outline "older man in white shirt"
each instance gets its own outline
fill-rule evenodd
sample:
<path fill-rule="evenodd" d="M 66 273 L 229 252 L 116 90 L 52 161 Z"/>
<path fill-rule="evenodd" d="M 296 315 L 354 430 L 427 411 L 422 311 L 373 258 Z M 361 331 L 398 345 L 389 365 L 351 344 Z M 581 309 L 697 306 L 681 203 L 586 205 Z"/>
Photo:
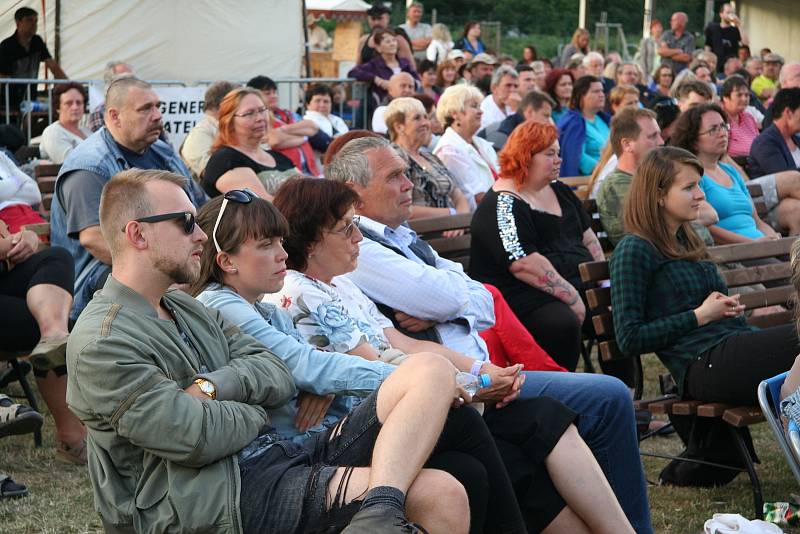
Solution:
<path fill-rule="evenodd" d="M 518 72 L 511 67 L 507 66 L 501 66 L 492 74 L 491 90 L 491 94 L 487 95 L 482 102 L 480 107 L 483 114 L 481 121 L 481 128 L 485 128 L 486 126 L 495 122 L 501 121 L 511 114 L 515 112 L 520 99 L 518 92 Z"/>

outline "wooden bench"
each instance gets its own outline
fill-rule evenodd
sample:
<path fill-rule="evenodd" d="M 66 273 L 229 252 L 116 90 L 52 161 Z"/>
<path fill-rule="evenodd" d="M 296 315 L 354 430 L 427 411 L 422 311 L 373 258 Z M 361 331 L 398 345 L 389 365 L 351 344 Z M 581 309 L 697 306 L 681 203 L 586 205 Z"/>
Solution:
<path fill-rule="evenodd" d="M 573 177 L 559 177 L 558 181 L 568 185 L 579 199 L 584 200 L 588 199 L 590 194 L 589 184 L 591 180 L 591 176 L 575 176 Z"/>
<path fill-rule="evenodd" d="M 740 406 L 681 399 L 673 395 L 641 402 L 643 383 L 643 373 L 640 355 L 625 355 L 618 346 L 615 337 L 611 304 L 611 287 L 598 287 L 587 291 L 588 309 L 595 314 L 592 318 L 595 331 L 602 340 L 598 344 L 600 357 L 605 361 L 633 358 L 635 372 L 635 386 L 634 397 L 638 408 L 646 408 L 656 414 L 670 414 L 717 418 L 725 422 L 731 430 L 731 434 L 738 446 L 753 487 L 755 514 L 761 518 L 763 500 L 759 481 L 741 432 L 747 426 L 764 421 L 763 415 L 757 406 Z M 749 311 L 778 304 L 787 306 L 791 303 L 795 290 L 788 281 L 791 271 L 789 262 L 785 259 L 795 238 L 784 238 L 780 240 L 713 247 L 708 249 L 711 260 L 718 264 L 738 262 L 774 257 L 783 257 L 779 263 L 739 268 L 720 272 L 733 293 L 737 287 L 766 282 L 776 282 L 777 286 L 742 294 L 740 300 Z M 597 283 L 610 279 L 608 261 L 583 263 L 579 268 L 583 282 Z M 787 310 L 766 315 L 747 318 L 749 324 L 764 327 L 788 323 L 792 320 L 792 312 Z"/>
<path fill-rule="evenodd" d="M 55 192 L 55 185 L 61 166 L 53 164 L 43 164 L 35 167 L 34 171 L 36 181 L 42 197 L 42 201 L 39 210 L 43 217 L 48 218 L 53 196 Z"/>
<path fill-rule="evenodd" d="M 468 268 L 471 243 L 470 227 L 472 216 L 471 212 L 441 217 L 423 218 L 409 220 L 409 226 L 441 256 L 461 264 L 466 272 Z M 465 233 L 457 237 L 444 237 L 443 232 L 462 229 Z"/>

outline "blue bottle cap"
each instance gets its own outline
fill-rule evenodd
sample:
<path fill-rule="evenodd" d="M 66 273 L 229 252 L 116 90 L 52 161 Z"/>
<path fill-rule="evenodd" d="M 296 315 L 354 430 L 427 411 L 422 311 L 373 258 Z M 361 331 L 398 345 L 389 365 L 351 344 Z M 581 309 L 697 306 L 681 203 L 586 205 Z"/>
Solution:
<path fill-rule="evenodd" d="M 481 374 L 479 377 L 479 386 L 481 389 L 489 387 L 491 384 L 491 379 L 490 375 L 486 374 Z"/>

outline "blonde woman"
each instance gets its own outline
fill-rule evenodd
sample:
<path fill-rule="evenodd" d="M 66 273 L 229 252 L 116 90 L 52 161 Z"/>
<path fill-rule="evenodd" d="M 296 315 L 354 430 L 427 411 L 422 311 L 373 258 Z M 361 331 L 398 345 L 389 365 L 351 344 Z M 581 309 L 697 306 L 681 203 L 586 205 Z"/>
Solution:
<path fill-rule="evenodd" d="M 453 47 L 453 41 L 449 30 L 447 26 L 441 23 L 433 24 L 432 31 L 432 39 L 426 50 L 426 58 L 436 64 L 446 60 L 448 53 Z"/>
<path fill-rule="evenodd" d="M 491 143 L 476 136 L 481 124 L 482 113 L 480 106 L 484 96 L 477 88 L 467 85 L 456 85 L 448 88 L 439 99 L 436 116 L 446 129 L 433 151 L 448 169 L 470 204 L 470 209 L 474 211 L 486 192 L 498 177 L 499 168 L 495 151 Z"/>

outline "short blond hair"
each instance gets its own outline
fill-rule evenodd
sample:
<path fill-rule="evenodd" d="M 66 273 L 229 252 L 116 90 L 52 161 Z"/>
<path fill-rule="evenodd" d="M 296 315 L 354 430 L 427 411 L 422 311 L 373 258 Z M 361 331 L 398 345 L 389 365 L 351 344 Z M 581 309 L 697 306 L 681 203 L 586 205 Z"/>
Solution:
<path fill-rule="evenodd" d="M 394 141 L 397 136 L 396 127 L 400 124 L 404 123 L 407 115 L 416 112 L 426 113 L 424 106 L 418 99 L 410 97 L 401 97 L 392 100 L 387 107 L 384 114 L 384 120 L 389 134 L 390 140 Z"/>
<path fill-rule="evenodd" d="M 182 188 L 186 187 L 187 182 L 185 177 L 168 171 L 132 168 L 118 173 L 109 180 L 104 187 L 102 192 L 99 211 L 101 232 L 110 250 L 112 258 L 122 252 L 123 236 L 122 230 L 129 221 L 150 215 L 152 208 L 151 200 L 146 190 L 146 184 L 158 181 L 170 182 Z"/>
<path fill-rule="evenodd" d="M 447 88 L 442 94 L 438 102 L 436 115 L 438 120 L 447 128 L 453 123 L 453 115 L 456 113 L 464 112 L 468 101 L 473 100 L 482 101 L 484 97 L 482 93 L 475 86 L 464 84 L 457 84 Z"/>

